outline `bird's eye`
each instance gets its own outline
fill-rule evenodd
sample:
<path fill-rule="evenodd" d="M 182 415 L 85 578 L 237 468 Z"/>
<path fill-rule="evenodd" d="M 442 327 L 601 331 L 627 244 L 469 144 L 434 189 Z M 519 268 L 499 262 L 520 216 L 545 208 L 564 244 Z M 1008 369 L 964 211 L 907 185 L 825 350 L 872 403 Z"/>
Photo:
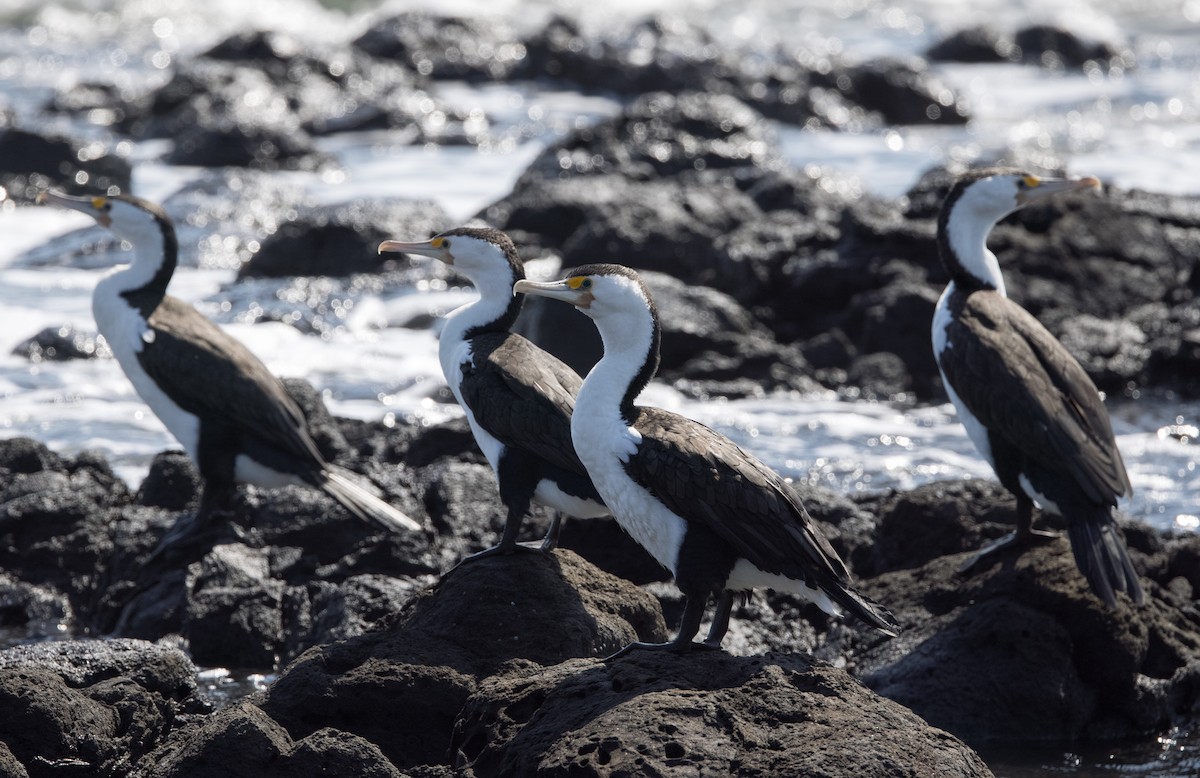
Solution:
<path fill-rule="evenodd" d="M 111 210 L 112 204 L 107 198 L 101 197 L 94 197 L 91 202 L 94 209 L 107 212 Z"/>
<path fill-rule="evenodd" d="M 588 289 L 592 286 L 592 282 L 590 278 L 583 276 L 575 276 L 570 278 L 566 282 L 568 287 L 573 290 Z"/>
<path fill-rule="evenodd" d="M 450 242 L 447 238 L 440 236 L 433 238 L 430 242 L 431 246 L 436 249 L 448 249 L 450 246 Z"/>
<path fill-rule="evenodd" d="M 1034 188 L 1040 185 L 1041 181 L 1037 176 L 1031 175 L 1024 175 L 1018 184 L 1022 188 Z"/>
<path fill-rule="evenodd" d="M 581 288 L 585 289 L 589 289 L 592 285 L 592 280 L 589 278 L 584 278 L 581 284 Z"/>

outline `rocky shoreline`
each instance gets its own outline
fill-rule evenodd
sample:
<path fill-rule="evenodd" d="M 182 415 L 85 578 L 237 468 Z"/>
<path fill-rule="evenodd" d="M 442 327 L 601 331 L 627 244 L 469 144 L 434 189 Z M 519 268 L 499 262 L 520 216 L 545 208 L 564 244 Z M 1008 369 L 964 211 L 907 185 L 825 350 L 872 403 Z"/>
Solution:
<path fill-rule="evenodd" d="M 811 511 L 852 566 L 861 590 L 892 608 L 905 630 L 894 640 L 828 617 L 788 596 L 762 594 L 736 609 L 725 652 L 601 658 L 633 639 L 666 640 L 681 603 L 661 571 L 608 520 L 568 522 L 561 551 L 488 559 L 435 575 L 494 538 L 502 515 L 492 477 L 461 422 L 416 431 L 334 419 L 328 431 L 355 442 L 341 451 L 341 461 L 392 476 L 382 480 L 410 511 L 428 517 L 429 536 L 405 541 L 353 523 L 323 497 L 299 489 L 245 494 L 218 545 L 167 571 L 141 565 L 158 537 L 186 507 L 162 507 L 162 494 L 190 495 L 196 475 L 182 455 L 164 453 L 138 493 L 132 493 L 93 455 L 64 458 L 27 439 L 0 440 L 1 615 L 30 638 L 60 638 L 61 632 L 105 638 L 38 641 L 0 651 L 0 726 L 4 775 L 297 775 L 323 770 L 342 775 L 626 775 L 641 774 L 884 775 L 901 764 L 906 775 L 991 775 L 972 747 L 1124 740 L 1160 732 L 1200 713 L 1200 616 L 1195 605 L 1200 536 L 1169 537 L 1132 522 L 1124 530 L 1148 595 L 1145 607 L 1108 610 L 1089 593 L 1063 542 L 1037 548 L 969 577 L 955 573 L 969 552 L 1013 522 L 1013 503 L 996 484 L 956 480 L 851 501 L 821 488 L 801 489 Z M 215 712 L 198 693 L 195 664 L 282 670 L 267 690 Z"/>
<path fill-rule="evenodd" d="M 1109 611 L 1089 593 L 1062 540 L 962 578 L 958 563 L 1013 522 L 1013 501 L 992 481 L 952 481 L 852 499 L 815 487 L 800 491 L 865 593 L 894 611 L 905 630 L 893 640 L 830 619 L 788 596 L 763 593 L 736 609 L 725 652 L 602 658 L 632 639 L 664 640 L 679 617 L 679 596 L 660 568 L 609 520 L 567 523 L 559 551 L 454 564 L 496 540 L 503 522 L 494 479 L 462 420 L 431 427 L 334 419 L 304 381 L 288 381 L 326 458 L 370 476 L 397 506 L 427 524 L 424 535 L 385 536 L 347 518 L 321 495 L 300 490 L 241 491 L 219 539 L 188 557 L 146 563 L 163 532 L 196 504 L 197 473 L 181 452 L 162 452 L 134 490 L 95 452 L 64 455 L 26 438 L 0 440 L 0 624 L 22 643 L 0 651 L 0 776 L 188 776 L 815 775 L 990 776 L 975 748 L 1133 739 L 1200 720 L 1200 535 L 1161 533 L 1131 520 L 1122 524 L 1148 603 Z M 82 84 L 58 94 L 45 111 L 102 122 L 131 138 L 174 138 L 167 162 L 210 167 L 163 204 L 179 225 L 184 264 L 200 264 L 215 223 L 241 268 L 225 316 L 282 320 L 317 335 L 345 315 L 331 300 L 406 286 L 439 270 L 374 259 L 379 238 L 419 236 L 454 225 L 434 203 L 383 200 L 316 207 L 271 174 L 331 165 L 311 141 L 322 134 L 388 126 L 421 143 L 484 143 L 488 118 L 443 104 L 425 92 L 438 78 L 480 82 L 549 77 L 584 91 L 620 87 L 625 110 L 550 146 L 481 218 L 511 234 L 527 260 L 620 262 L 642 269 L 664 315 L 662 379 L 699 399 L 835 389 L 847 396 L 926 402 L 944 398 L 929 346 L 928 321 L 946 279 L 933 244 L 937 206 L 955 171 L 933 169 L 902 199 L 875 198 L 834 177 L 788 168 L 765 119 L 823 127 L 967 121 L 970 110 L 928 74 L 927 62 L 847 64 L 830 53 L 777 52 L 761 61 L 724 52 L 699 30 L 659 17 L 605 40 L 588 40 L 562 18 L 529 37 L 463 20 L 410 16 L 380 21 L 344 51 L 314 52 L 274 33 L 237 35 L 181 66 L 166 85 L 132 96 L 104 84 Z M 1018 300 L 1065 342 L 1107 393 L 1200 395 L 1200 201 L 1112 188 L 1021 211 L 994 230 L 992 243 Z M 0 184 L 19 202 L 48 184 L 129 187 L 129 163 L 77 140 L 11 127 L 0 132 Z M 1121 46 L 1089 48 L 1060 30 L 966 31 L 927 55 L 1072 67 L 1131 67 Z M 571 308 L 529 303 L 521 330 L 584 371 L 599 353 L 599 342 Z M 196 665 L 279 671 L 268 690 L 216 711 L 197 691 Z M 97 229 L 53 240 L 20 258 L 30 267 L 71 262 L 120 248 Z M 33 360 L 103 357 L 90 332 L 35 332 L 19 351 Z M 287 96 L 279 112 L 239 113 L 242 95 Z M 539 537 L 549 517 L 537 512 L 523 536 Z M 1054 170 L 1060 161 L 1011 159 Z"/>

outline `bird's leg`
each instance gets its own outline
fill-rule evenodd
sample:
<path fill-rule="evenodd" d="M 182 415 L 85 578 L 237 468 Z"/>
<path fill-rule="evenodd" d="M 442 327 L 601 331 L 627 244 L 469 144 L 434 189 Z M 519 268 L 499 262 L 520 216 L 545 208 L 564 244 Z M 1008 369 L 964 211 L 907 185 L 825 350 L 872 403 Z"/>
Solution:
<path fill-rule="evenodd" d="M 1057 539 L 1061 537 L 1060 533 L 1049 530 L 1035 530 L 1032 525 L 1033 505 L 1032 499 L 1021 493 L 1017 497 L 1017 527 L 1016 534 L 1018 543 L 1024 543 Z"/>
<path fill-rule="evenodd" d="M 729 626 L 734 597 L 733 592 L 727 589 L 722 591 L 719 597 L 707 637 L 700 645 L 708 648 L 719 649 Z"/>
<path fill-rule="evenodd" d="M 1000 552 L 1013 548 L 1020 550 L 1033 541 L 1044 541 L 1060 538 L 1059 533 L 1032 529 L 1033 500 L 1023 493 L 1017 493 L 1017 529 L 986 545 L 962 564 L 958 569 L 959 574 L 967 574 L 985 560 Z"/>
<path fill-rule="evenodd" d="M 548 553 L 558 547 L 558 545 L 562 522 L 562 513 L 555 511 L 552 518 L 551 523 L 543 540 L 539 548 L 543 552 Z"/>
<path fill-rule="evenodd" d="M 605 662 L 619 658 L 635 650 L 673 651 L 679 653 L 684 653 L 694 648 L 718 648 L 704 643 L 693 643 L 692 641 L 699 629 L 707 602 L 707 597 L 703 595 L 687 597 L 679 631 L 673 640 L 663 643 L 634 642 L 605 658 Z"/>
<path fill-rule="evenodd" d="M 163 536 L 146 561 L 148 563 L 164 557 L 180 558 L 207 537 L 210 529 L 222 519 L 229 517 L 228 502 L 234 491 L 234 485 L 205 480 L 198 509 L 192 514 L 182 513 Z"/>

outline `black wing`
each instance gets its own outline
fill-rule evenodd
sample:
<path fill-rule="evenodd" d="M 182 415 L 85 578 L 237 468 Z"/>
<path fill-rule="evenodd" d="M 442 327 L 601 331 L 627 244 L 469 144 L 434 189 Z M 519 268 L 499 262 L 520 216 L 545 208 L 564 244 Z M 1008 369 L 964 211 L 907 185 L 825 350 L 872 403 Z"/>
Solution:
<path fill-rule="evenodd" d="M 813 522 L 794 490 L 775 472 L 737 446 L 731 440 L 697 422 L 658 408 L 639 408 L 634 427 L 643 436 L 636 453 L 625 463 L 626 470 L 632 479 L 653 493 L 667 508 L 688 521 L 700 523 L 712 529 L 748 561 L 764 571 L 803 580 L 831 578 L 841 585 L 849 581 L 849 574 L 842 560 Z"/>
<path fill-rule="evenodd" d="M 181 408 L 189 412 L 207 418 L 229 418 L 240 436 L 253 438 L 320 467 L 323 460 L 307 430 L 303 413 L 286 392 L 282 384 L 251 351 L 185 302 L 168 296 L 149 318 L 154 340 L 145 344 L 138 357 L 143 368 Z"/>
<path fill-rule="evenodd" d="M 1110 420 L 1093 382 L 1068 350 L 1026 310 L 993 291 L 977 291 L 965 297 L 947 331 L 948 341 L 957 358 L 942 361 L 943 373 L 964 404 L 992 434 L 997 434 L 1045 468 L 1074 480 L 1095 503 L 1115 505 L 1118 497 L 1133 492 L 1112 431 Z"/>
<path fill-rule="evenodd" d="M 571 368 L 520 335 L 505 333 L 474 338 L 471 342 L 472 362 L 462 365 L 461 395 L 479 425 L 504 444 L 533 454 L 566 471 L 586 475 L 586 471 L 575 452 L 571 437 L 570 423 L 575 401 L 582 379 Z"/>

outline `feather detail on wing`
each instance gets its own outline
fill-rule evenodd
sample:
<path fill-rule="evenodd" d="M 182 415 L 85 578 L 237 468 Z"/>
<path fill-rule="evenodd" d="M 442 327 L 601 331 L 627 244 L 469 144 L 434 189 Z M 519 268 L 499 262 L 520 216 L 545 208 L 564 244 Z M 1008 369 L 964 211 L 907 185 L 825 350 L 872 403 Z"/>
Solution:
<path fill-rule="evenodd" d="M 1096 504 L 1115 505 L 1118 498 L 1133 492 L 1114 438 L 1109 418 L 1094 384 L 1077 361 L 1029 312 L 993 291 L 975 291 L 958 302 L 959 308 L 947 329 L 947 339 L 954 358 L 941 360 L 943 373 L 963 403 L 993 435 L 999 435 L 1039 464 L 1074 480 Z"/>
<path fill-rule="evenodd" d="M 805 580 L 815 577 L 844 585 L 850 577 L 843 561 L 814 524 L 795 491 L 779 475 L 721 435 L 699 423 L 657 408 L 640 408 L 633 427 L 643 436 L 637 451 L 624 466 L 632 479 L 655 495 L 669 509 L 686 520 L 705 524 L 730 544 L 739 555 L 763 571 Z"/>
<path fill-rule="evenodd" d="M 571 437 L 570 423 L 576 395 L 582 380 L 571 368 L 519 335 L 505 333 L 474 338 L 471 343 L 472 361 L 462 366 L 461 395 L 479 425 L 503 444 L 533 454 L 566 471 L 586 475 L 586 471 L 575 452 Z"/>
<path fill-rule="evenodd" d="M 149 320 L 153 333 L 137 356 L 144 370 L 179 406 L 190 413 L 207 418 L 229 417 L 229 423 L 243 436 L 252 436 L 262 442 L 318 465 L 324 462 L 307 430 L 302 412 L 287 393 L 282 384 L 250 350 L 186 303 L 168 295 Z"/>

